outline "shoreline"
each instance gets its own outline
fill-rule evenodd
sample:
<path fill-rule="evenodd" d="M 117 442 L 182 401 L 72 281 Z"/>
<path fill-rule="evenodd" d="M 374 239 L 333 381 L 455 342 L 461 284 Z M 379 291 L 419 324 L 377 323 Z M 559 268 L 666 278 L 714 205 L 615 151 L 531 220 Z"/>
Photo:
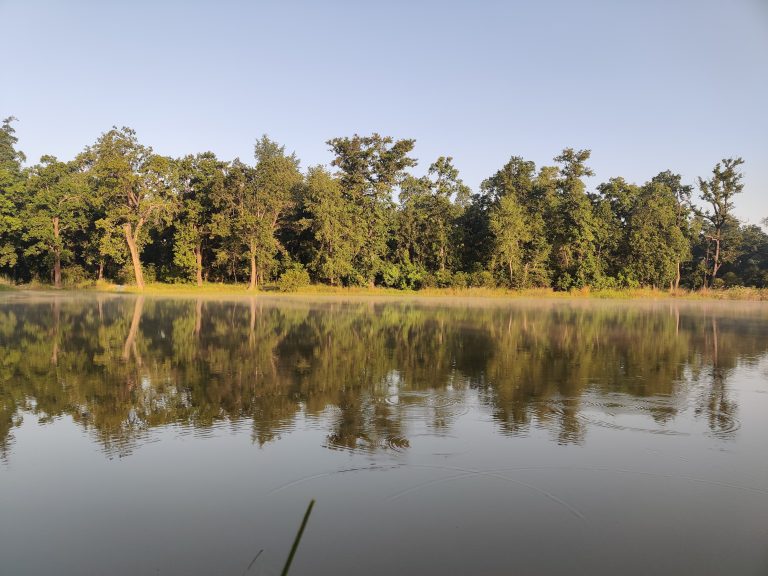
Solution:
<path fill-rule="evenodd" d="M 432 288 L 417 290 L 404 290 L 380 287 L 335 287 L 323 285 L 313 285 L 290 292 L 281 292 L 272 284 L 256 290 L 249 290 L 245 285 L 225 284 L 206 284 L 200 287 L 190 284 L 175 284 L 153 283 L 140 290 L 133 286 L 107 283 L 99 283 L 82 286 L 74 286 L 56 289 L 49 285 L 38 285 L 0 286 L 2 292 L 96 293 L 178 297 L 274 297 L 278 298 L 315 297 L 334 299 L 339 298 L 385 298 L 397 300 L 404 299 L 478 299 L 511 300 L 531 299 L 544 300 L 636 300 L 735 301 L 768 302 L 768 289 L 739 287 L 724 289 L 709 289 L 701 291 L 681 290 L 676 291 L 645 289 L 621 289 L 556 291 L 551 289 L 535 289 L 517 290 L 498 288 Z"/>

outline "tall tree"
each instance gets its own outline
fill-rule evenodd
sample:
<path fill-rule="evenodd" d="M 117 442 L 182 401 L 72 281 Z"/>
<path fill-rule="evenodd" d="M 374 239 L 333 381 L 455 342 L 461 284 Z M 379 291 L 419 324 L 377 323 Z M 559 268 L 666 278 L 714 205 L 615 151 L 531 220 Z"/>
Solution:
<path fill-rule="evenodd" d="M 689 245 L 683 231 L 678 224 L 678 207 L 676 195 L 665 183 L 652 181 L 641 188 L 632 209 L 628 223 L 628 257 L 626 265 L 626 275 L 641 284 L 656 287 L 669 286 L 674 287 L 680 261 L 688 254 Z"/>
<path fill-rule="evenodd" d="M 479 272 L 487 269 L 492 258 L 493 236 L 490 230 L 489 221 L 490 212 L 493 205 L 491 198 L 486 194 L 481 192 L 473 194 L 466 208 L 457 220 L 458 234 L 457 250 L 460 254 L 461 268 L 466 271 Z"/>
<path fill-rule="evenodd" d="M 684 244 L 680 246 L 680 250 L 676 264 L 676 275 L 671 289 L 678 290 L 681 279 L 681 264 L 691 256 L 690 251 L 691 245 L 694 241 L 697 228 L 691 218 L 693 211 L 691 202 L 692 186 L 682 184 L 682 176 L 667 170 L 653 177 L 650 183 L 659 183 L 665 185 L 671 193 L 675 203 L 676 225 L 685 238 Z"/>
<path fill-rule="evenodd" d="M 514 155 L 499 171 L 482 183 L 481 188 L 492 204 L 489 214 L 489 224 L 493 237 L 493 252 L 495 260 L 506 268 L 511 286 L 524 288 L 533 285 L 542 285 L 548 282 L 546 263 L 550 249 L 546 234 L 546 227 L 544 219 L 547 197 L 546 187 L 538 186 L 535 163 Z"/>
<path fill-rule="evenodd" d="M 407 176 L 402 183 L 400 197 L 401 208 L 399 220 L 399 242 L 401 250 L 405 252 L 408 260 L 432 272 L 445 270 L 456 263 L 458 238 L 456 226 L 458 218 L 468 203 L 470 192 L 459 176 L 458 170 L 453 166 L 451 157 L 440 157 L 430 167 L 426 176 L 419 178 Z"/>
<path fill-rule="evenodd" d="M 24 215 L 24 238 L 27 243 L 24 255 L 31 256 L 46 255 L 51 261 L 53 282 L 56 289 L 62 286 L 62 260 L 71 258 L 76 247 L 77 233 L 85 229 L 87 225 L 88 215 L 86 208 L 87 185 L 86 176 L 74 162 L 64 163 L 51 156 L 43 156 L 39 165 L 31 169 L 26 194 L 27 198 Z"/>
<path fill-rule="evenodd" d="M 287 155 L 284 148 L 264 135 L 255 145 L 256 166 L 250 167 L 237 160 L 232 164 L 218 203 L 220 211 L 213 219 L 213 233 L 239 245 L 247 257 L 250 273 L 249 289 L 256 289 L 273 265 L 276 256 L 282 247 L 276 235 L 281 216 L 295 201 L 297 188 L 303 180 L 295 154 Z"/>
<path fill-rule="evenodd" d="M 531 231 L 526 224 L 525 210 L 515 195 L 511 194 L 501 197 L 492 210 L 490 216 L 490 229 L 494 237 L 494 257 L 508 269 L 510 285 L 514 287 L 524 286 L 527 282 L 523 261 L 523 245 L 531 240 Z M 522 277 L 521 281 L 515 280 Z"/>
<path fill-rule="evenodd" d="M 630 257 L 631 248 L 630 231 L 630 221 L 640 193 L 640 189 L 637 185 L 626 182 L 623 177 L 615 177 L 597 187 L 598 194 L 592 197 L 593 209 L 596 218 L 595 235 L 596 250 L 601 272 L 605 274 L 619 282 L 628 280 L 624 275 Z"/>
<path fill-rule="evenodd" d="M 203 282 L 204 256 L 207 242 L 211 235 L 210 225 L 216 209 L 215 198 L 222 197 L 226 171 L 226 163 L 219 161 L 211 151 L 193 156 L 189 155 L 178 161 L 180 208 L 179 217 L 175 227 L 174 240 L 174 263 L 194 278 L 199 287 Z"/>
<path fill-rule="evenodd" d="M 141 145 L 132 129 L 124 127 L 120 129 L 115 128 L 103 134 L 94 145 L 86 149 L 82 158 L 89 165 L 93 188 L 104 214 L 99 224 L 104 233 L 105 242 L 103 249 L 105 253 L 114 253 L 117 230 L 121 230 L 130 256 L 136 284 L 139 289 L 145 288 L 140 255 L 149 238 L 149 229 L 166 225 L 174 211 L 175 185 L 171 159 L 156 154 L 148 147 Z"/>
<path fill-rule="evenodd" d="M 364 230 L 363 242 L 358 253 L 356 267 L 367 283 L 372 286 L 376 276 L 381 270 L 387 254 L 394 221 L 394 208 L 393 191 L 403 180 L 406 168 L 416 166 L 416 160 L 408 156 L 416 142 L 411 139 L 394 140 L 390 137 L 383 137 L 378 134 L 367 136 L 358 136 L 331 139 L 327 142 L 335 156 L 332 165 L 340 169 L 340 181 L 345 197 L 360 209 Z"/>
<path fill-rule="evenodd" d="M 556 286 L 563 289 L 593 285 L 600 278 L 600 272 L 595 239 L 596 225 L 592 205 L 585 189 L 584 177 L 593 176 L 593 171 L 585 165 L 591 154 L 589 150 L 576 150 L 567 147 L 555 160 L 561 165 L 557 182 L 557 194 L 550 224 L 553 246 L 554 266 L 557 277 Z"/>
<path fill-rule="evenodd" d="M 698 179 L 699 188 L 702 200 L 711 207 L 702 213 L 709 226 L 705 233 L 705 237 L 711 247 L 711 259 L 710 286 L 714 283 L 718 272 L 724 261 L 730 260 L 730 254 L 724 259 L 724 248 L 728 248 L 724 234 L 730 223 L 734 220 L 733 211 L 733 199 L 735 195 L 743 191 L 742 174 L 738 169 L 744 162 L 742 158 L 729 158 L 717 163 L 712 172 L 712 177 L 708 180 Z"/>
<path fill-rule="evenodd" d="M 298 228 L 309 232 L 309 268 L 315 277 L 335 285 L 353 277 L 355 273 L 353 261 L 363 241 L 361 219 L 358 208 L 344 197 L 339 180 L 333 176 L 320 165 L 309 169 L 301 199 L 301 217 Z"/>
<path fill-rule="evenodd" d="M 4 119 L 0 128 L 0 267 L 9 269 L 16 265 L 18 258 L 19 237 L 22 227 L 22 221 L 20 217 L 20 202 L 19 193 L 23 185 L 24 178 L 22 164 L 26 159 L 23 153 L 15 148 L 19 138 L 15 137 L 15 130 L 11 124 L 17 119 L 13 116 Z"/>

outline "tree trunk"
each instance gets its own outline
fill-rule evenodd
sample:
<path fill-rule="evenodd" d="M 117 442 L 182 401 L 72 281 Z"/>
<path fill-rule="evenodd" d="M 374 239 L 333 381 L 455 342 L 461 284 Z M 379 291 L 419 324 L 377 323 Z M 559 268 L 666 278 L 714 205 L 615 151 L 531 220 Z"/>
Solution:
<path fill-rule="evenodd" d="M 103 280 L 104 266 L 104 261 L 102 258 L 99 262 L 98 271 L 98 275 L 97 279 L 98 281 L 102 281 Z"/>
<path fill-rule="evenodd" d="M 202 247 L 198 244 L 195 248 L 196 263 L 197 271 L 196 275 L 197 279 L 197 286 L 202 286 L 203 282 L 202 267 Z"/>
<path fill-rule="evenodd" d="M 60 248 L 56 247 L 54 250 L 54 287 L 59 290 L 62 286 L 61 261 L 61 257 Z"/>
<path fill-rule="evenodd" d="M 59 243 L 60 232 L 59 229 L 59 217 L 55 216 L 52 220 L 53 221 L 54 241 L 54 268 L 53 272 L 54 280 L 54 286 L 57 290 L 61 288 L 61 249 Z"/>
<path fill-rule="evenodd" d="M 676 292 L 678 291 L 681 278 L 681 265 L 680 261 L 677 261 L 676 266 L 676 277 L 674 281 L 674 291 Z"/>
<path fill-rule="evenodd" d="M 510 282 L 511 286 L 515 286 L 514 285 L 513 266 L 511 261 L 509 261 L 508 264 L 510 278 Z"/>
<path fill-rule="evenodd" d="M 135 237 L 132 232 L 132 227 L 130 223 L 126 223 L 124 226 L 124 230 L 125 236 L 129 249 L 133 266 L 137 288 L 143 291 L 144 285 L 143 274 L 138 250 Z"/>
<path fill-rule="evenodd" d="M 713 286 L 715 279 L 720 267 L 720 238 L 715 238 L 715 252 L 713 260 L 713 269 L 712 271 L 711 282 Z"/>
<path fill-rule="evenodd" d="M 710 244 L 708 241 L 706 244 L 706 250 L 705 261 L 703 269 L 702 289 L 707 289 L 707 277 L 709 272 L 708 268 L 709 264 L 710 252 Z"/>
<path fill-rule="evenodd" d="M 252 252 L 250 258 L 251 268 L 250 279 L 249 290 L 255 290 L 258 286 L 257 274 L 256 257 Z"/>

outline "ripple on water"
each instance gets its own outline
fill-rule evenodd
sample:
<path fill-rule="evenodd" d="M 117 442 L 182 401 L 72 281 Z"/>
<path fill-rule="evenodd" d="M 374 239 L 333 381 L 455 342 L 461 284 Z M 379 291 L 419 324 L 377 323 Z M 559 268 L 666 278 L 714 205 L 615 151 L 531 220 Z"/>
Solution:
<path fill-rule="evenodd" d="M 674 404 L 671 397 L 655 397 L 639 398 L 615 394 L 599 398 L 590 397 L 580 398 L 564 398 L 546 403 L 544 412 L 564 418 L 571 417 L 592 426 L 618 430 L 660 435 L 679 436 L 690 436 L 690 432 L 668 427 L 666 423 L 675 413 L 685 408 Z M 642 425 L 628 422 L 628 420 L 640 416 L 644 416 Z"/>
<path fill-rule="evenodd" d="M 346 438 L 337 434 L 329 434 L 324 445 L 328 449 L 367 454 L 380 451 L 386 451 L 396 453 L 404 453 L 410 446 L 410 442 L 406 437 L 395 435 L 388 435 L 377 438 L 360 437 L 352 438 Z"/>
<path fill-rule="evenodd" d="M 470 406 L 464 394 L 431 390 L 433 391 L 401 391 L 396 395 L 390 395 L 384 399 L 386 404 L 404 409 L 403 418 L 410 421 L 423 421 L 433 419 L 437 416 L 444 420 L 452 420 L 467 414 L 470 410 Z"/>
<path fill-rule="evenodd" d="M 706 435 L 719 439 L 730 439 L 741 427 L 741 421 L 733 415 L 722 411 L 708 413 L 706 417 L 709 429 Z"/>

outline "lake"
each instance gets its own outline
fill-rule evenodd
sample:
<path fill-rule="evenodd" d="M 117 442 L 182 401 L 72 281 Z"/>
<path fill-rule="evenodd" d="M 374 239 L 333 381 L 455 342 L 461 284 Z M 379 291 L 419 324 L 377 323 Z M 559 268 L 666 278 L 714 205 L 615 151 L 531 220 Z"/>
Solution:
<path fill-rule="evenodd" d="M 0 294 L 0 574 L 214 575 L 279 574 L 310 499 L 316 500 L 290 574 L 335 574 L 768 575 L 768 304 L 672 301 L 488 300 L 259 297 L 228 300 L 93 294 L 7 292 Z"/>

